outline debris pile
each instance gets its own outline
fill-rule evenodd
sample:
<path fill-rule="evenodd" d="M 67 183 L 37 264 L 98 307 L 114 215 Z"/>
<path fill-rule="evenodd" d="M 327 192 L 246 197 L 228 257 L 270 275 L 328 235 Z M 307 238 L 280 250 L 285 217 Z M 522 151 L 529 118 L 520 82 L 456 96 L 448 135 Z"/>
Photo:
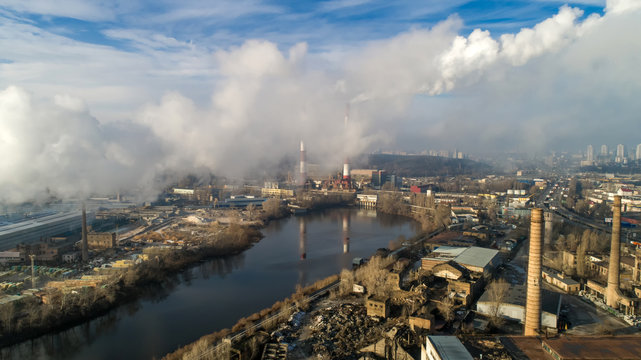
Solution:
<path fill-rule="evenodd" d="M 311 348 L 313 354 L 321 357 L 325 356 L 333 359 L 340 358 L 345 359 L 358 358 L 357 350 L 366 345 L 374 339 L 381 336 L 381 329 L 379 321 L 366 315 L 366 309 L 362 304 L 345 303 L 334 306 L 325 307 L 312 313 L 309 326 L 310 336 L 304 342 L 307 348 Z"/>

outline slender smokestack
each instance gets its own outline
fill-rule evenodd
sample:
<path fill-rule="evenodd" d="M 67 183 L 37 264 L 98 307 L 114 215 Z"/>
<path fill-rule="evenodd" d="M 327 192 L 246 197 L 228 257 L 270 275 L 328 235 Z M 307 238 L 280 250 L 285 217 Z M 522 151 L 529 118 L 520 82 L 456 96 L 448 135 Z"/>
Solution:
<path fill-rule="evenodd" d="M 350 179 L 350 168 L 349 159 L 347 158 L 346 157 L 344 162 L 343 169 L 343 179 L 348 180 Z"/>
<path fill-rule="evenodd" d="M 536 336 L 539 332 L 540 328 L 541 310 L 541 272 L 542 262 L 541 251 L 543 239 L 542 238 L 542 219 L 543 211 L 539 208 L 531 209 L 531 221 L 529 245 L 528 266 L 527 288 L 526 301 L 525 317 L 524 336 Z"/>
<path fill-rule="evenodd" d="M 612 210 L 613 214 L 612 225 L 612 231 L 610 257 L 608 272 L 608 279 L 606 295 L 606 301 L 607 305 L 613 308 L 617 308 L 619 289 L 620 256 L 620 240 L 621 218 L 621 197 L 615 195 Z"/>
<path fill-rule="evenodd" d="M 343 179 L 346 180 L 350 180 L 350 169 L 349 158 L 345 156 L 345 159 L 343 167 Z M 347 102 L 346 106 L 344 124 L 345 128 L 345 132 L 347 129 L 349 118 L 350 105 Z"/>
<path fill-rule="evenodd" d="M 348 213 L 344 213 L 342 219 L 343 240 L 343 253 L 348 253 L 349 251 L 349 215 Z"/>
<path fill-rule="evenodd" d="M 84 262 L 88 261 L 88 250 L 87 229 L 86 208 L 86 206 L 84 202 L 82 204 L 82 259 Z"/>
<path fill-rule="evenodd" d="M 306 158 L 306 154 L 304 146 L 304 143 L 301 139 L 300 146 L 300 166 L 299 177 L 299 181 L 298 185 L 300 186 L 304 186 L 307 179 L 307 171 Z"/>
<path fill-rule="evenodd" d="M 302 260 L 306 259 L 306 225 L 305 218 L 300 216 L 299 221 L 299 251 L 300 257 Z"/>
<path fill-rule="evenodd" d="M 544 245 L 547 244 L 551 244 L 552 239 L 553 223 L 553 213 L 551 212 L 545 212 L 544 215 L 545 222 L 544 231 Z"/>

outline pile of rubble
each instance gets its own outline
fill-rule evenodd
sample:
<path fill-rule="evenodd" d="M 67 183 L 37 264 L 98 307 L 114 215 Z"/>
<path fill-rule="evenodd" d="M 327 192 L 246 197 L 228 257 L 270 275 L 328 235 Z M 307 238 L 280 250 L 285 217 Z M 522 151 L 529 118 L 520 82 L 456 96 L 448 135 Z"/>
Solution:
<path fill-rule="evenodd" d="M 475 358 L 478 358 L 494 360 L 508 360 L 512 359 L 502 343 L 496 338 L 470 337 L 464 340 L 464 343 L 466 347 Z"/>
<path fill-rule="evenodd" d="M 306 339 L 301 339 L 306 349 L 311 349 L 312 353 L 322 358 L 343 359 L 358 358 L 358 350 L 376 338 L 381 336 L 381 325 L 379 321 L 367 316 L 365 306 L 349 302 L 322 308 L 311 313 L 308 328 L 309 333 Z"/>

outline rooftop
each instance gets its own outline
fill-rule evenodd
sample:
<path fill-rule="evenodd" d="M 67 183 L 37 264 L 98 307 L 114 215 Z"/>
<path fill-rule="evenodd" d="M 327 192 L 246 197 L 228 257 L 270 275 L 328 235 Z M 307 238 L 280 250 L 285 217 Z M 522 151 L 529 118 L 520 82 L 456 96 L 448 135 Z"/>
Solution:
<path fill-rule="evenodd" d="M 470 247 L 454 259 L 459 264 L 481 267 L 484 267 L 490 263 L 499 252 L 498 250 L 479 247 Z"/>
<path fill-rule="evenodd" d="M 560 293 L 549 291 L 542 288 L 542 311 L 552 314 L 557 315 L 560 309 L 561 295 Z M 523 284 L 519 284 L 515 285 L 511 285 L 503 303 L 519 306 L 525 306 L 526 294 L 526 286 Z M 485 291 L 478 300 L 478 302 L 490 302 L 490 296 L 487 290 Z"/>
<path fill-rule="evenodd" d="M 459 264 L 466 266 L 483 267 L 487 266 L 496 256 L 499 252 L 498 250 L 472 246 L 473 247 L 464 247 L 440 246 L 433 251 L 427 258 L 437 260 L 448 261 L 452 260 Z"/>
<path fill-rule="evenodd" d="M 579 283 L 568 276 L 564 276 L 556 271 L 549 269 L 544 269 L 543 272 L 547 274 L 549 276 L 557 279 L 558 281 L 563 283 L 567 285 L 575 285 L 579 284 Z"/>
<path fill-rule="evenodd" d="M 443 360 L 472 360 L 473 358 L 467 350 L 456 336 L 428 336 L 428 340 L 433 346 Z"/>
<path fill-rule="evenodd" d="M 585 359 L 589 360 L 604 359 L 641 359 L 641 336 L 578 336 L 576 337 L 564 337 L 543 340 L 543 344 L 552 350 L 564 360 Z"/>
<path fill-rule="evenodd" d="M 62 213 L 41 217 L 36 219 L 32 219 L 11 224 L 0 227 L 0 236 L 7 235 L 11 234 L 15 232 L 39 227 L 49 225 L 49 224 L 63 221 L 77 218 L 80 219 L 81 215 L 81 211 L 73 211 L 75 212 Z"/>

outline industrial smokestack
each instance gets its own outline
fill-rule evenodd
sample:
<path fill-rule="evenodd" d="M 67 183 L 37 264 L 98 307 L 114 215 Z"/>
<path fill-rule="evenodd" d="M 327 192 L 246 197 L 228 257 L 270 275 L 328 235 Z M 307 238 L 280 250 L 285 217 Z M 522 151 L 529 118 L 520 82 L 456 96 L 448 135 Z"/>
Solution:
<path fill-rule="evenodd" d="M 299 180 L 298 185 L 300 186 L 304 186 L 307 179 L 307 171 L 306 158 L 306 154 L 304 146 L 304 143 L 301 139 L 300 146 L 300 163 Z"/>
<path fill-rule="evenodd" d="M 350 179 L 350 168 L 349 159 L 346 155 L 344 162 L 343 169 L 343 179 L 349 181 Z M 345 130 L 347 130 L 348 123 L 349 119 L 349 115 L 350 107 L 349 103 L 346 104 L 345 117 L 344 122 Z"/>
<path fill-rule="evenodd" d="M 553 216 L 554 216 L 552 212 L 545 212 L 544 215 L 545 224 L 544 229 L 544 245 L 547 244 L 551 244 L 552 239 L 553 223 Z"/>
<path fill-rule="evenodd" d="M 306 258 L 306 225 L 305 218 L 300 216 L 299 221 L 299 252 L 301 260 L 307 259 Z"/>
<path fill-rule="evenodd" d="M 612 209 L 613 214 L 612 223 L 612 231 L 610 257 L 608 272 L 608 279 L 606 295 L 606 304 L 613 308 L 617 308 L 617 305 L 619 297 L 619 283 L 620 261 L 620 241 L 621 219 L 621 196 L 614 196 L 614 201 Z"/>
<path fill-rule="evenodd" d="M 539 332 L 540 328 L 541 310 L 541 271 L 542 263 L 541 250 L 543 241 L 542 236 L 542 221 L 543 210 L 539 208 L 531 209 L 531 221 L 529 247 L 528 264 L 527 290 L 526 299 L 524 336 L 536 336 Z"/>
<path fill-rule="evenodd" d="M 346 157 L 344 162 L 343 169 L 343 179 L 348 180 L 350 179 L 350 168 L 349 159 L 347 158 Z"/>
<path fill-rule="evenodd" d="M 344 213 L 342 217 L 342 221 L 343 241 L 343 253 L 346 253 L 345 254 L 349 252 L 349 239 L 350 241 L 349 234 L 349 215 L 348 213 Z"/>
<path fill-rule="evenodd" d="M 88 261 L 88 248 L 87 229 L 86 208 L 86 206 L 84 202 L 82 204 L 82 259 L 84 262 Z"/>

